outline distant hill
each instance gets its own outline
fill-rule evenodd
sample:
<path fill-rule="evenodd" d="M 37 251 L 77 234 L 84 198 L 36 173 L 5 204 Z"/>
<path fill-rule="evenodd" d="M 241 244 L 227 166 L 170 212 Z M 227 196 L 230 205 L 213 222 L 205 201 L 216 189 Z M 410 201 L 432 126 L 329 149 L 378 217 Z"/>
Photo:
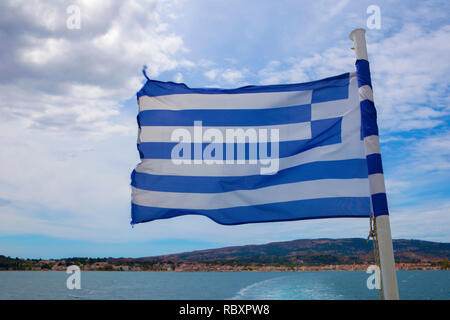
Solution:
<path fill-rule="evenodd" d="M 296 267 L 300 267 L 316 269 L 325 266 L 334 265 L 349 266 L 358 265 L 362 266 L 373 263 L 373 250 L 372 243 L 360 238 L 349 238 L 345 239 L 308 239 L 269 243 L 260 245 L 246 245 L 188 252 L 160 256 L 136 258 L 95 258 L 77 257 L 45 260 L 37 259 L 25 259 L 13 258 L 0 255 L 0 270 L 48 270 L 65 271 L 67 266 L 75 264 L 81 266 L 83 270 L 112 271 L 166 271 L 170 270 L 183 271 L 210 271 L 221 270 L 230 271 L 275 269 L 276 270 L 291 270 Z M 393 240 L 396 262 L 417 265 L 421 264 L 437 266 L 443 270 L 450 269 L 450 243 L 444 243 L 416 240 L 402 240 Z"/>
<path fill-rule="evenodd" d="M 211 264 L 223 264 L 228 265 L 233 264 L 246 265 L 251 264 L 272 265 L 276 264 L 289 265 L 293 264 L 311 266 L 329 264 L 361 264 L 373 261 L 373 247 L 371 242 L 361 238 L 347 238 L 345 239 L 308 239 L 269 243 L 260 245 L 247 245 L 195 251 L 154 257 L 146 257 L 133 260 L 157 262 L 164 262 L 171 261 L 175 263 L 192 262 Z M 418 240 L 410 240 L 400 239 L 393 241 L 396 262 L 435 262 L 445 260 L 450 260 L 450 243 L 442 243 Z"/>

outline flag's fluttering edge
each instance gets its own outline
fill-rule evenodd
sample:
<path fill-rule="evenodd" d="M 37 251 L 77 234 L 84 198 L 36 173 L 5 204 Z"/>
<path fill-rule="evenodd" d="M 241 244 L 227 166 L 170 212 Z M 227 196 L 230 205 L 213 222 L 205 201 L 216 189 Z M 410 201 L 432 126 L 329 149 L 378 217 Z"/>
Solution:
<path fill-rule="evenodd" d="M 149 80 L 137 94 L 139 107 L 138 122 L 139 127 L 138 148 L 141 161 L 132 174 L 132 224 L 190 214 L 204 215 L 221 224 L 234 224 L 339 217 L 369 217 L 376 200 L 375 215 L 387 214 L 385 191 L 378 199 L 371 196 L 369 177 L 383 176 L 379 150 L 368 150 L 364 139 L 377 134 L 376 113 L 370 98 L 364 97 L 364 88 L 370 85 L 370 76 L 362 71 L 369 79 L 349 73 L 317 81 L 299 84 L 256 86 L 249 86 L 236 89 L 190 88 L 183 84 Z"/>

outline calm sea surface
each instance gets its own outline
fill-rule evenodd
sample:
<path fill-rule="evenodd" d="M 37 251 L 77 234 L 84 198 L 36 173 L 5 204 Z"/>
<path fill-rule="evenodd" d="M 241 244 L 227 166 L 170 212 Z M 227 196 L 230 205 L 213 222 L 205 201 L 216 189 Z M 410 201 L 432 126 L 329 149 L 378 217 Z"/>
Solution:
<path fill-rule="evenodd" d="M 216 272 L 81 272 L 81 290 L 67 290 L 66 280 L 69 275 L 64 272 L 10 272 L 0 272 L 0 299 L 379 299 L 378 290 L 367 290 L 366 281 L 369 275 L 363 272 Z M 450 271 L 398 271 L 400 295 L 401 299 L 450 299 Z"/>

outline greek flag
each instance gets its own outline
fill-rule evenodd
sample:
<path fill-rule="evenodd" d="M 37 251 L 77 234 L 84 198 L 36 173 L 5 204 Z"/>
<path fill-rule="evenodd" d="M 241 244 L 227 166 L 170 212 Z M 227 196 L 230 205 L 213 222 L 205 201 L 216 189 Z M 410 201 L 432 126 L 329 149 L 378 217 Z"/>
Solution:
<path fill-rule="evenodd" d="M 347 73 L 309 83 L 280 85 L 248 86 L 236 89 L 190 88 L 184 84 L 149 80 L 137 94 L 139 109 L 138 120 L 139 130 L 137 146 L 141 160 L 132 174 L 132 224 L 192 214 L 206 216 L 220 224 L 232 225 L 248 223 L 339 217 L 369 217 L 372 207 L 370 175 L 382 174 L 380 157 L 367 154 L 364 128 L 376 126 L 376 116 L 365 120 L 361 95 L 357 74 Z"/>

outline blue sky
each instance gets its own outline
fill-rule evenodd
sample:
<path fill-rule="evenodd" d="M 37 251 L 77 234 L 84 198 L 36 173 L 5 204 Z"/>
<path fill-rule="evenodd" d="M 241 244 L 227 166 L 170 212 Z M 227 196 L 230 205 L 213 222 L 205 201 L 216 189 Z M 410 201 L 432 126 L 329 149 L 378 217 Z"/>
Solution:
<path fill-rule="evenodd" d="M 148 65 L 149 76 L 159 80 L 181 81 L 195 87 L 217 86 L 231 88 L 249 84 L 291 83 L 318 79 L 354 70 L 354 55 L 348 35 L 353 28 L 366 26 L 368 5 L 379 5 L 381 12 L 381 29 L 366 31 L 380 131 L 393 237 L 450 242 L 450 109 L 449 105 L 450 55 L 450 4 L 446 1 L 239 1 L 235 0 L 219 1 L 2 1 L 0 5 L 0 132 L 0 254 L 23 257 L 107 256 L 145 256 L 224 246 L 308 238 L 367 237 L 369 222 L 365 219 L 340 219 L 223 226 L 199 216 L 187 216 L 130 227 L 130 172 L 139 161 L 136 149 L 136 94 L 143 82 L 142 65 Z M 81 29 L 68 29 L 66 8 L 69 4 L 79 5 L 81 15 Z"/>

